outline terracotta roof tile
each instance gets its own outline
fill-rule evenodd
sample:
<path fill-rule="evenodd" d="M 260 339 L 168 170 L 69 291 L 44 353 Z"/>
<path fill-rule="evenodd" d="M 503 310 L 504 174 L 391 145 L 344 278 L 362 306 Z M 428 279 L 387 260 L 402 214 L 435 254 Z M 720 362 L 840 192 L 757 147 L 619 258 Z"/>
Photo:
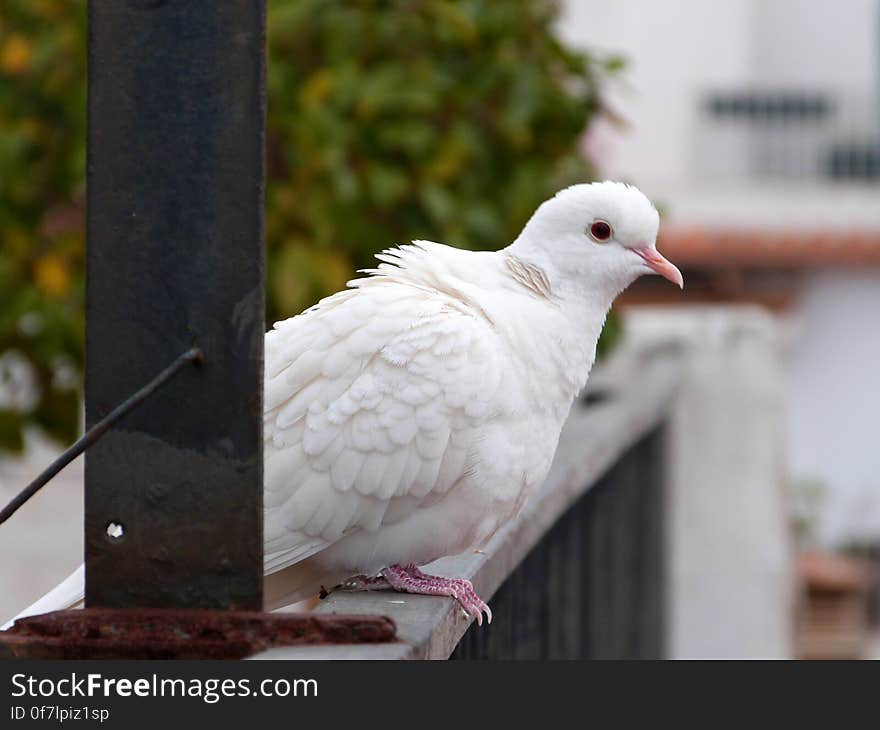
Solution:
<path fill-rule="evenodd" d="M 855 590 L 867 588 L 872 582 L 870 565 L 865 561 L 837 554 L 804 551 L 798 557 L 798 571 L 801 578 L 808 586 L 832 590 Z"/>
<path fill-rule="evenodd" d="M 880 265 L 880 231 L 850 230 L 803 230 L 791 229 L 769 230 L 745 228 L 715 228 L 703 226 L 678 226 L 671 224 L 662 226 L 657 244 L 664 254 L 681 268 L 695 268 L 736 265 L 747 266 L 769 266 L 789 268 L 804 268 L 834 265 Z"/>

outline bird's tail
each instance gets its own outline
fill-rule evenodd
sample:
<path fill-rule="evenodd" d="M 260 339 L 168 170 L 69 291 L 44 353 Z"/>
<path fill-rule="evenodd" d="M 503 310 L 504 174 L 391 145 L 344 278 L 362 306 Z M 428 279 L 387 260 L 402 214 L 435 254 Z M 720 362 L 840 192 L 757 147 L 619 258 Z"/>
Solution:
<path fill-rule="evenodd" d="M 306 559 L 264 577 L 264 610 L 306 610 L 312 606 L 303 602 L 317 597 L 322 588 L 331 589 L 350 576 L 350 572 L 339 572 L 328 570 L 313 559 Z"/>
<path fill-rule="evenodd" d="M 306 608 L 299 602 L 316 596 L 323 585 L 329 589 L 348 577 L 345 573 L 330 573 L 320 568 L 311 561 L 307 560 L 265 577 L 265 598 L 264 603 L 266 610 L 291 609 L 295 604 L 297 609 Z M 65 580 L 2 626 L 0 630 L 5 630 L 11 627 L 16 620 L 29 616 L 55 611 L 81 607 L 84 599 L 84 568 L 82 564 Z"/>
<path fill-rule="evenodd" d="M 84 565 L 80 565 L 75 571 L 57 586 L 3 625 L 0 630 L 5 630 L 11 627 L 16 620 L 28 616 L 77 607 L 81 605 L 84 599 Z"/>

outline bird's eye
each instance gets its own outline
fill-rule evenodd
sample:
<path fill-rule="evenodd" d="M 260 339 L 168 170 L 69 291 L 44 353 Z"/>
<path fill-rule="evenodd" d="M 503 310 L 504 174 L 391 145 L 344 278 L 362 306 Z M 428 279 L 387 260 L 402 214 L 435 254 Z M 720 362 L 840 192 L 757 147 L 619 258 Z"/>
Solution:
<path fill-rule="evenodd" d="M 607 242 L 611 237 L 612 233 L 612 229 L 609 223 L 603 220 L 596 220 L 591 225 L 589 231 L 591 237 L 598 242 Z"/>

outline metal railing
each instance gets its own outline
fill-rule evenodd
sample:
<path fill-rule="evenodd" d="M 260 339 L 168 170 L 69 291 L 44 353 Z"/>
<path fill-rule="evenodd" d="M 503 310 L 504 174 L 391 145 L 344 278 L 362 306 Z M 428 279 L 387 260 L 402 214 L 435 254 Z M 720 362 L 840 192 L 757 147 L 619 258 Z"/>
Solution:
<path fill-rule="evenodd" d="M 696 175 L 707 180 L 725 182 L 749 180 L 820 182 L 839 181 L 880 184 L 880 100 L 869 94 L 860 96 L 829 91 L 750 88 L 708 92 L 701 100 L 694 137 L 694 162 Z"/>

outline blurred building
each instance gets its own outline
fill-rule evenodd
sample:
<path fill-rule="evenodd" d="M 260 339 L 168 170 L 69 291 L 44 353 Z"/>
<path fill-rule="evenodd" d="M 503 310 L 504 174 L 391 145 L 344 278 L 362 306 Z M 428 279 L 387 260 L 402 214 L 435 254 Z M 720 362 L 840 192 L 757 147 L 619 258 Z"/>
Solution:
<path fill-rule="evenodd" d="M 688 0 L 653 3 L 646 0 L 568 0 L 560 32 L 568 41 L 625 55 L 630 64 L 611 94 L 613 108 L 605 121 L 594 126 L 585 142 L 602 162 L 605 176 L 635 181 L 662 207 L 661 249 L 686 272 L 685 302 L 756 302 L 780 314 L 788 332 L 786 371 L 787 462 L 790 484 L 821 485 L 824 494 L 817 540 L 825 545 L 880 540 L 880 454 L 876 447 L 880 392 L 876 375 L 880 354 L 880 56 L 880 2 L 876 0 L 730 0 L 722 4 Z M 681 296 L 647 278 L 627 293 L 627 303 L 682 302 Z"/>

